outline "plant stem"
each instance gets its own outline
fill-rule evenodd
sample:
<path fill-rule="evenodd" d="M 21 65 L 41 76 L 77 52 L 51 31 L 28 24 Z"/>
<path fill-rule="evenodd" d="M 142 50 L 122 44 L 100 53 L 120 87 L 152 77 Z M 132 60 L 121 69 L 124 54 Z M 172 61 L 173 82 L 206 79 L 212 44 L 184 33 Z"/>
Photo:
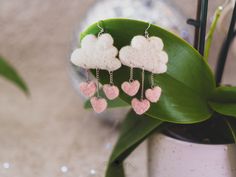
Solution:
<path fill-rule="evenodd" d="M 198 22 L 198 26 L 196 23 L 195 27 L 195 31 L 194 42 L 194 46 L 198 51 L 199 45 L 199 34 L 200 20 L 201 8 L 202 0 L 198 0 L 197 9 L 196 18 L 196 22 Z"/>
<path fill-rule="evenodd" d="M 208 60 L 209 53 L 211 46 L 213 37 L 218 21 L 220 16 L 223 9 L 222 6 L 220 6 L 216 9 L 212 23 L 210 27 L 210 29 L 208 33 L 207 34 L 206 39 L 206 43 L 204 55 L 204 59 L 207 60 Z"/>
<path fill-rule="evenodd" d="M 194 19 L 189 19 L 188 18 L 187 23 L 194 26 L 195 28 L 194 46 L 199 52 L 202 56 L 204 54 L 205 42 L 206 26 L 207 18 L 208 4 L 208 0 L 198 0 L 197 11 L 196 20 Z"/>
<path fill-rule="evenodd" d="M 202 55 L 204 55 L 205 42 L 206 28 L 208 7 L 208 0 L 202 0 L 203 2 L 201 4 L 200 22 L 200 26 L 199 37 L 200 37 L 199 44 L 199 53 Z"/>
<path fill-rule="evenodd" d="M 226 39 L 223 44 L 221 48 L 220 54 L 218 60 L 216 70 L 216 82 L 218 86 L 221 83 L 223 74 L 226 61 L 227 57 L 231 42 L 232 42 L 235 35 L 234 34 L 234 29 L 236 21 L 236 1 L 234 7 L 234 8 L 232 16 L 231 21 L 227 35 Z"/>

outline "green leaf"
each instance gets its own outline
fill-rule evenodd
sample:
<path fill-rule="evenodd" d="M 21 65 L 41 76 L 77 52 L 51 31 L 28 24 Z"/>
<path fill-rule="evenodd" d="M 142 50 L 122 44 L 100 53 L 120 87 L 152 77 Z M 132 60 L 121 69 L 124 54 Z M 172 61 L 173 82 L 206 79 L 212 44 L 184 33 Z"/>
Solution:
<path fill-rule="evenodd" d="M 109 165 L 106 172 L 106 177 L 125 177 L 125 174 L 123 164 L 120 164 L 113 163 L 109 164 Z"/>
<path fill-rule="evenodd" d="M 13 83 L 17 86 L 23 91 L 28 94 L 28 89 L 24 81 L 23 80 L 12 66 L 8 63 L 0 56 L 0 75 L 2 76 Z"/>
<path fill-rule="evenodd" d="M 213 19 L 208 33 L 207 33 L 205 45 L 204 59 L 207 60 L 208 60 L 208 58 L 212 42 L 214 33 L 215 33 L 216 27 L 218 23 L 220 17 L 223 9 L 222 6 L 219 6 L 216 10 L 214 14 L 214 18 Z"/>
<path fill-rule="evenodd" d="M 114 148 L 111 156 L 109 162 L 106 177 L 113 177 L 111 171 L 114 171 L 114 168 L 122 170 L 122 168 L 120 168 L 120 165 L 127 156 L 142 142 L 152 133 L 155 131 L 157 131 L 158 127 L 161 128 L 162 122 L 161 120 L 151 118 L 144 115 L 142 116 L 137 116 L 132 110 L 127 116 L 122 125 L 120 136 L 118 139 L 117 143 Z"/>
<path fill-rule="evenodd" d="M 117 161 L 121 161 L 125 158 L 123 157 L 129 155 L 130 151 L 129 149 L 132 149 L 144 139 L 158 127 L 161 125 L 162 121 L 160 120 L 151 118 L 144 115 L 142 116 L 137 116 L 132 110 L 127 116 L 123 123 L 122 122 L 122 127 L 121 131 L 120 136 L 111 156 L 110 161 L 113 162 Z"/>
<path fill-rule="evenodd" d="M 212 109 L 221 114 L 229 116 L 236 116 L 236 87 L 222 86 L 217 88 L 216 88 L 211 97 L 210 102 L 209 100 L 209 105 L 210 105 Z"/>
<path fill-rule="evenodd" d="M 209 108 L 208 99 L 215 87 L 215 82 L 211 71 L 207 63 L 204 61 L 202 56 L 192 47 L 188 43 L 171 33 L 152 24 L 148 31 L 150 36 L 157 36 L 163 39 L 165 47 L 164 47 L 168 54 L 169 58 L 167 73 L 154 76 L 155 83 L 162 87 L 163 93 L 159 102 L 151 105 L 150 109 L 147 113 L 148 116 L 168 122 L 189 124 L 187 123 L 194 123 L 203 121 L 211 117 L 213 111 Z M 148 27 L 148 23 L 140 21 L 125 19 L 109 19 L 101 22 L 100 25 L 109 33 L 114 37 L 114 45 L 119 49 L 124 46 L 129 45 L 132 38 L 136 35 L 144 35 L 144 31 Z M 129 68 L 122 65 L 122 68 L 114 72 L 114 82 L 119 88 L 123 81 L 129 80 Z M 88 34 L 98 34 L 100 30 L 95 23 L 86 29 L 81 35 L 81 39 Z M 109 83 L 109 75 L 107 71 L 101 71 L 100 78 L 101 84 Z M 145 71 L 145 88 L 150 88 L 150 73 Z M 134 78 L 141 81 L 141 69 L 134 69 Z M 132 98 L 121 92 L 120 98 L 130 104 Z M 140 98 L 140 93 L 136 96 Z"/>
<path fill-rule="evenodd" d="M 221 103 L 211 102 L 209 103 L 213 110 L 215 110 L 215 111 L 224 115 L 231 116 L 236 116 L 236 103 L 232 104 L 234 103 Z"/>

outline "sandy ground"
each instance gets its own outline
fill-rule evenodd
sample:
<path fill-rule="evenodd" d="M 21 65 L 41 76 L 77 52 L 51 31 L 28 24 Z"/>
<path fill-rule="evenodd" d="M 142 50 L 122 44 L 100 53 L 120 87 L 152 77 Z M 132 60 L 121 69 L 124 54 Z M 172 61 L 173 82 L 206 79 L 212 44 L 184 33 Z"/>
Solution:
<path fill-rule="evenodd" d="M 49 0 L 45 1 L 35 0 L 0 0 L 0 53 L 4 56 L 16 67 L 28 84 L 31 94 L 28 98 L 13 85 L 4 80 L 0 79 L 0 140 L 1 144 L 0 149 L 0 177 L 50 177 L 54 176 L 79 177 L 84 177 L 93 176 L 102 177 L 111 148 L 115 141 L 117 136 L 117 132 L 113 127 L 103 123 L 89 111 L 85 111 L 82 107 L 83 103 L 74 88 L 71 81 L 68 58 L 69 54 L 71 50 L 72 38 L 75 28 L 83 18 L 87 10 L 94 0 Z M 144 143 L 128 160 L 125 165 L 129 170 L 130 177 L 142 177 L 146 176 L 146 146 Z M 236 63 L 231 55 L 227 67 L 228 71 L 225 76 L 224 83 L 236 83 L 234 70 Z M 187 8 L 184 6 L 179 9 L 185 9 L 183 13 L 189 16 L 195 16 L 192 7 Z M 60 172 L 62 166 L 68 167 L 67 173 Z M 6 162 L 10 164 L 10 168 L 6 169 L 1 165 Z M 182 4 L 190 4 L 188 0 L 181 0 Z M 212 10 L 221 1 L 217 0 L 212 7 Z M 218 53 L 212 52 L 212 59 Z M 214 66 L 214 59 L 210 61 Z M 93 173 L 95 169 L 96 174 Z"/>

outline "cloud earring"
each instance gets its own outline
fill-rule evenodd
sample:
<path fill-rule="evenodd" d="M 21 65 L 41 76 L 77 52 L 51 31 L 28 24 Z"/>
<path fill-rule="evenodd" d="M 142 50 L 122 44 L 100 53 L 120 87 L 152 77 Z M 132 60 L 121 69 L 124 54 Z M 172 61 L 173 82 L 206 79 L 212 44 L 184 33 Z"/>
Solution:
<path fill-rule="evenodd" d="M 75 49 L 71 56 L 71 62 L 76 65 L 85 69 L 96 69 L 96 77 L 97 83 L 88 79 L 87 78 L 87 82 L 80 83 L 80 90 L 86 97 L 91 97 L 90 101 L 93 108 L 95 112 L 100 113 L 104 111 L 107 107 L 107 103 L 106 99 L 102 98 L 99 93 L 100 90 L 99 85 L 99 70 L 105 70 L 109 71 L 110 77 L 110 84 L 105 86 L 103 89 L 106 96 L 110 99 L 115 99 L 119 94 L 119 89 L 117 93 L 117 87 L 113 83 L 113 72 L 121 67 L 121 63 L 117 56 L 118 52 L 117 48 L 113 45 L 114 41 L 111 35 L 107 33 L 104 33 L 104 29 L 97 22 L 97 25 L 100 30 L 97 37 L 92 34 L 85 36 L 81 42 L 81 48 Z M 97 92 L 96 96 L 92 96 L 96 93 Z"/>
<path fill-rule="evenodd" d="M 150 102 L 157 102 L 161 95 L 161 88 L 154 85 L 154 74 L 158 74 L 166 72 L 167 70 L 168 55 L 163 49 L 164 45 L 161 38 L 155 36 L 149 37 L 148 30 L 151 26 L 150 22 L 145 32 L 145 36 L 140 35 L 134 36 L 131 42 L 131 46 L 126 46 L 121 49 L 119 53 L 119 57 L 122 63 L 123 64 L 132 68 L 137 68 L 142 69 L 141 93 L 141 99 L 133 98 L 131 104 L 135 112 L 140 115 L 144 113 L 148 110 L 150 106 Z M 145 70 L 151 72 L 151 87 L 145 91 L 145 99 L 144 96 L 144 88 Z"/>

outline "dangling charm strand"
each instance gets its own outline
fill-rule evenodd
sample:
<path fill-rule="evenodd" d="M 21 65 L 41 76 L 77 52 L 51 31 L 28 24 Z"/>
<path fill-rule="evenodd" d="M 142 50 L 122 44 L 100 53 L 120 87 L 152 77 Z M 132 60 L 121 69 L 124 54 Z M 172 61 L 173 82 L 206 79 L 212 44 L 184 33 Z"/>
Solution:
<path fill-rule="evenodd" d="M 136 95 L 140 87 L 140 84 L 138 80 L 134 80 L 133 75 L 133 66 L 131 66 L 130 69 L 130 73 L 129 82 L 126 82 L 128 81 L 122 83 L 121 87 L 122 89 L 127 95 L 132 96 Z"/>
<path fill-rule="evenodd" d="M 154 88 L 154 75 L 152 71 L 151 76 L 151 88 Z"/>
<path fill-rule="evenodd" d="M 130 83 L 134 81 L 133 78 L 133 67 L 130 67 L 130 76 L 129 81 Z"/>
<path fill-rule="evenodd" d="M 100 97 L 99 90 L 99 70 L 97 67 L 96 72 L 97 88 L 97 92 L 96 97 L 92 97 L 90 100 L 90 102 L 93 108 L 96 113 L 100 113 L 104 111 L 107 107 L 107 101 L 103 98 Z"/>
<path fill-rule="evenodd" d="M 144 99 L 144 86 L 145 72 L 144 68 L 142 68 L 141 83 L 141 93 L 140 100 L 136 98 L 133 98 L 131 102 L 132 107 L 137 114 L 140 115 L 144 114 L 150 107 L 150 102 L 146 99 Z"/>
<path fill-rule="evenodd" d="M 110 84 L 110 85 L 114 85 L 113 80 L 113 71 L 109 71 Z"/>
<path fill-rule="evenodd" d="M 118 87 L 114 85 L 113 78 L 113 71 L 109 71 L 109 77 L 110 83 L 108 84 L 106 84 L 103 86 L 103 90 L 106 96 L 109 100 L 113 100 L 117 98 L 119 95 L 119 91 Z"/>
<path fill-rule="evenodd" d="M 83 82 L 79 84 L 79 88 L 81 93 L 85 96 L 87 97 L 91 97 L 95 94 L 96 90 L 96 86 L 97 87 L 95 82 L 94 81 L 90 81 L 89 75 L 89 71 L 86 67 L 85 71 L 86 73 L 86 82 Z"/>
<path fill-rule="evenodd" d="M 159 86 L 155 86 L 154 79 L 154 75 L 152 71 L 150 78 L 151 76 L 151 88 L 147 89 L 145 92 L 145 96 L 150 102 L 154 103 L 158 101 L 161 95 L 162 90 Z"/>
<path fill-rule="evenodd" d="M 143 67 L 142 72 L 142 74 L 141 78 L 142 76 L 141 81 L 141 102 L 143 100 L 144 92 L 144 78 L 145 72 Z"/>
<path fill-rule="evenodd" d="M 97 92 L 96 90 L 97 94 L 98 99 L 100 97 L 99 90 L 99 69 L 96 69 L 96 74 L 97 88 Z"/>

